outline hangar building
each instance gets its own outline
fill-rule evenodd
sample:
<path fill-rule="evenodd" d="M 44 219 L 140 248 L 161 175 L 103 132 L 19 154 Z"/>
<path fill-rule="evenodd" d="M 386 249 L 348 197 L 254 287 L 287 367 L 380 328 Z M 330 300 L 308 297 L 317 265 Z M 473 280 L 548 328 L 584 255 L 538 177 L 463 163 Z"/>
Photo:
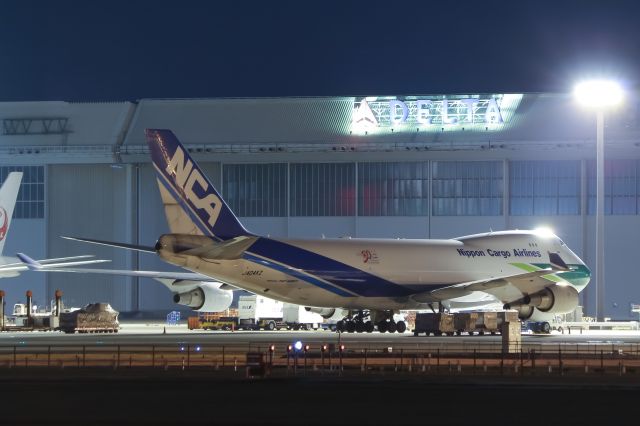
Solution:
<path fill-rule="evenodd" d="M 154 99 L 115 103 L 11 102 L 0 103 L 3 126 L 0 138 L 0 180 L 4 181 L 8 172 L 17 168 L 25 173 L 4 255 L 24 252 L 34 258 L 59 257 L 90 253 L 113 261 L 107 268 L 172 270 L 153 255 L 60 239 L 61 234 L 152 246 L 160 234 L 168 232 L 144 135 L 144 128 L 171 128 L 187 146 L 249 230 L 274 237 L 342 237 L 447 238 L 493 230 L 551 227 L 593 270 L 595 266 L 595 199 L 596 113 L 580 108 L 569 94 L 529 93 L 361 97 Z M 632 266 L 638 263 L 640 232 L 640 117 L 636 99 L 629 97 L 625 105 L 605 114 L 605 282 L 604 315 L 616 319 L 637 319 L 629 307 L 640 302 L 640 287 Z M 106 301 L 124 314 L 157 317 L 177 308 L 168 289 L 152 280 L 110 276 L 27 272 L 16 278 L 0 280 L 9 304 L 23 300 L 25 289 L 32 289 L 36 303 L 47 304 L 56 289 L 62 289 L 66 305 L 81 306 L 89 302 Z M 581 296 L 585 314 L 596 315 L 595 273 L 591 284 Z"/>

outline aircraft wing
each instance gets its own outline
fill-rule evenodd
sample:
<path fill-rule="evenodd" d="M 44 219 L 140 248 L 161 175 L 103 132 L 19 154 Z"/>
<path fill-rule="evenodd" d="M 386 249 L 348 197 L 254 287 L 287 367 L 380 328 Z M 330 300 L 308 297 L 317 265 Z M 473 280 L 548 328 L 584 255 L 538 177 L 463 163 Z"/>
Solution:
<path fill-rule="evenodd" d="M 72 267 L 99 263 L 110 262 L 110 260 L 102 259 L 88 259 L 95 256 L 91 255 L 82 255 L 73 257 L 44 259 L 37 261 L 40 265 L 42 271 L 49 271 L 64 267 Z M 0 266 L 0 276 L 4 273 L 25 271 L 30 268 L 23 262 L 12 262 Z M 87 260 L 81 260 L 69 261 L 76 259 L 85 259 Z"/>
<path fill-rule="evenodd" d="M 16 254 L 25 263 L 22 263 L 23 268 L 43 272 L 60 272 L 75 273 L 96 274 L 126 276 L 153 278 L 169 286 L 180 286 L 181 281 L 190 285 L 194 282 L 219 282 L 213 278 L 202 274 L 190 272 L 154 271 L 136 270 L 95 269 L 87 268 L 59 267 L 52 268 L 41 264 L 23 253 Z M 234 288 L 223 283 L 221 289 Z"/>
<path fill-rule="evenodd" d="M 90 239 L 79 237 L 61 236 L 61 238 L 76 241 L 85 242 L 93 244 L 102 245 L 132 250 L 152 253 L 156 253 L 155 247 L 146 246 L 140 245 L 136 245 L 125 243 L 107 241 Z"/>
<path fill-rule="evenodd" d="M 455 284 L 426 292 L 420 293 L 410 296 L 412 300 L 421 303 L 431 303 L 466 296 L 475 291 L 482 291 L 493 295 L 501 300 L 515 300 L 526 294 L 532 294 L 544 289 L 559 279 L 552 274 L 568 271 L 568 267 L 556 253 L 550 253 L 551 267 L 526 272 Z"/>

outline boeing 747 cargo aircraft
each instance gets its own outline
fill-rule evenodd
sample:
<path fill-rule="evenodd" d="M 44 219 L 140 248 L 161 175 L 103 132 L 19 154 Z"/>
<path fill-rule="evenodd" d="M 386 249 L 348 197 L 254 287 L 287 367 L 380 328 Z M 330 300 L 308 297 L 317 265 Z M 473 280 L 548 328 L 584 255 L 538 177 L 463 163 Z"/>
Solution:
<path fill-rule="evenodd" d="M 578 295 L 589 283 L 591 273 L 582 260 L 555 234 L 526 230 L 510 230 L 477 234 L 448 239 L 370 239 L 366 238 L 306 239 L 271 238 L 254 234 L 243 226 L 171 130 L 147 129 L 146 134 L 171 234 L 160 235 L 154 248 L 75 237 L 82 241 L 153 252 L 169 263 L 229 285 L 285 302 L 303 305 L 327 318 L 343 312 L 342 327 L 359 331 L 404 331 L 406 324 L 393 322 L 393 314 L 400 310 L 483 306 L 496 303 L 518 311 L 520 318 L 543 321 L 556 314 L 572 312 L 578 304 Z M 176 300 L 190 297 L 174 286 Z M 205 302 L 208 295 L 202 293 Z"/>

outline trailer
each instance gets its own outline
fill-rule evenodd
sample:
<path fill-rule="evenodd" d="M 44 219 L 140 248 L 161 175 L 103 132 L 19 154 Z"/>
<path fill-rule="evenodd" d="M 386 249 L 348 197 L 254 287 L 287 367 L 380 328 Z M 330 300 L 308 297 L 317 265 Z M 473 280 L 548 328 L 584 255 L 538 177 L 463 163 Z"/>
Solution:
<path fill-rule="evenodd" d="M 498 315 L 498 311 L 478 311 L 478 316 L 476 321 L 475 330 L 481 335 L 488 333 L 493 335 L 499 332 Z"/>
<path fill-rule="evenodd" d="M 503 323 L 519 322 L 517 311 L 513 310 L 505 310 L 501 311 L 471 311 L 450 313 L 440 312 L 417 312 L 415 318 L 414 337 L 423 333 L 427 336 L 432 334 L 437 336 L 444 335 L 451 336 L 455 334 L 459 335 L 466 333 L 469 335 L 499 334 Z"/>
<path fill-rule="evenodd" d="M 476 332 L 476 326 L 478 322 L 478 318 L 479 314 L 476 312 L 462 312 L 454 314 L 454 327 L 456 334 L 460 335 L 463 333 L 467 333 L 470 335 L 474 335 Z"/>
<path fill-rule="evenodd" d="M 420 313 L 416 313 L 415 321 L 414 336 L 424 333 L 427 336 L 431 335 L 440 336 L 444 334 L 449 335 L 453 335 L 455 331 L 454 320 L 454 315 L 449 313 L 441 312 L 424 312 Z"/>
<path fill-rule="evenodd" d="M 117 333 L 119 330 L 119 323 L 118 318 L 119 312 L 113 309 L 109 303 L 90 303 L 83 308 L 68 312 L 62 312 L 60 316 L 60 322 L 59 329 L 66 333 Z"/>

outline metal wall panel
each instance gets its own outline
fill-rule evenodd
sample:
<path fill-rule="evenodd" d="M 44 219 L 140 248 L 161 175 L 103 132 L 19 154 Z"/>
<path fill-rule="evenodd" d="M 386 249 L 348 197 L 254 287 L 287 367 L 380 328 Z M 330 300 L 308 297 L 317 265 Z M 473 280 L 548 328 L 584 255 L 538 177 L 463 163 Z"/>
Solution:
<path fill-rule="evenodd" d="M 116 269 L 125 269 L 131 265 L 127 251 L 104 246 L 88 244 L 60 239 L 61 235 L 77 236 L 110 241 L 131 241 L 126 229 L 130 224 L 131 204 L 127 199 L 131 193 L 127 185 L 127 168 L 114 168 L 107 165 L 55 165 L 49 167 L 47 184 L 48 212 L 47 252 L 59 256 L 68 256 L 84 254 L 94 254 L 99 258 L 112 259 L 111 263 L 103 266 Z M 98 275 L 70 274 L 59 273 L 49 275 L 48 290 L 51 294 L 57 288 L 62 290 L 66 305 L 82 306 L 94 302 L 109 302 L 117 311 L 128 311 L 134 309 L 133 290 L 129 278 Z"/>

